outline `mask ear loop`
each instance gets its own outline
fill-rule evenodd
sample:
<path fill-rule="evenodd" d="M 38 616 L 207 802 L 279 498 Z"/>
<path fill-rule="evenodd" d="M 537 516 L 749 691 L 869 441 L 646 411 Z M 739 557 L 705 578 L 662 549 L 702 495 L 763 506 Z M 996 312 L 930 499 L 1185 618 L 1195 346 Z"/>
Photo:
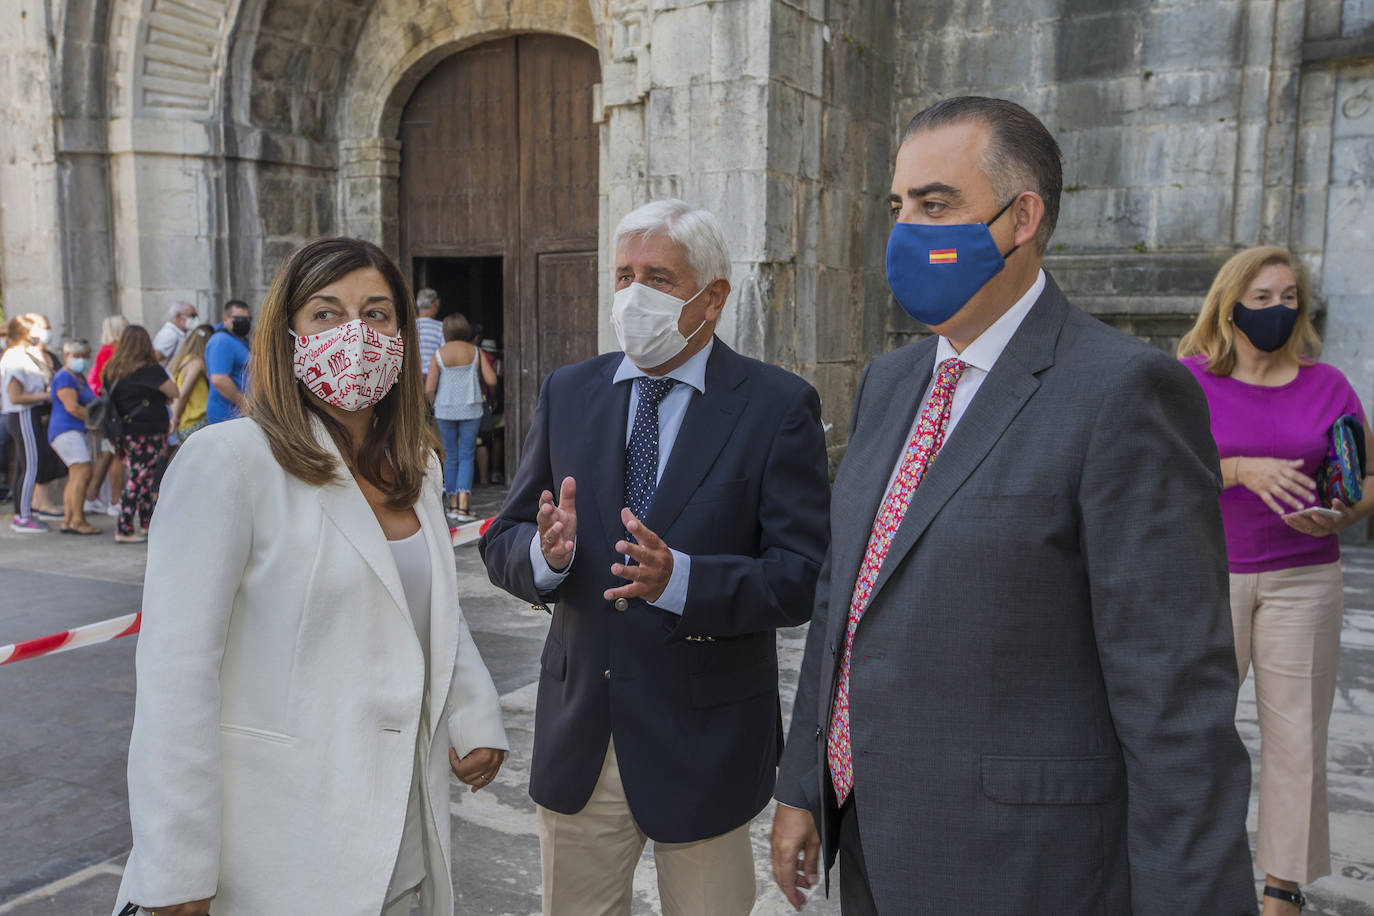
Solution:
<path fill-rule="evenodd" d="M 683 303 L 683 309 L 702 294 L 712 284 L 708 283 L 701 288 L 697 293 Z M 707 321 L 703 320 L 701 324 L 690 334 L 685 336 L 684 340 L 689 342 L 705 325 Z"/>
<path fill-rule="evenodd" d="M 984 224 L 987 229 L 1000 218 L 1015 201 L 1020 197 L 1019 193 L 1010 200 L 989 220 Z M 1004 254 L 999 250 L 999 255 L 1003 256 L 1004 261 L 1012 255 L 1021 246 L 1016 244 Z"/>

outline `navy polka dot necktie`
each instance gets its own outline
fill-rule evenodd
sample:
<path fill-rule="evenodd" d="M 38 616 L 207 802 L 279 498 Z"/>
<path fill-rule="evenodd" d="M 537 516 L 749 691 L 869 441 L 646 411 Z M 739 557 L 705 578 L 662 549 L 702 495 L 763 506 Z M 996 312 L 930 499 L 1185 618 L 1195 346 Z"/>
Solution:
<path fill-rule="evenodd" d="M 638 381 L 638 400 L 625 461 L 625 503 L 640 521 L 644 519 L 656 490 L 659 459 L 659 405 L 676 383 L 674 379 L 642 377 Z"/>

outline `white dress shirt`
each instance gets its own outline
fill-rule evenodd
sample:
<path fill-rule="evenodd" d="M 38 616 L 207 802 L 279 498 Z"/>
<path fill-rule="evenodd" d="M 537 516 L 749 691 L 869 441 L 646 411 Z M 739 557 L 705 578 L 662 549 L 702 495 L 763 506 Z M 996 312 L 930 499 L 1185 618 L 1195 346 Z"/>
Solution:
<path fill-rule="evenodd" d="M 947 338 L 939 337 L 932 375 L 902 450 L 898 455 L 884 492 L 890 489 L 904 459 L 906 448 L 914 434 L 921 415 L 933 392 L 939 368 L 947 359 L 958 358 L 968 365 L 957 384 L 952 398 L 949 421 L 946 430 L 946 442 L 1005 348 L 1044 289 L 1046 281 L 1044 272 L 1040 269 L 1033 284 L 1021 298 L 959 354 Z"/>
<path fill-rule="evenodd" d="M 663 398 L 658 407 L 659 434 L 657 480 L 661 478 L 691 401 L 697 394 L 705 391 L 707 365 L 714 343 L 713 337 L 705 347 L 667 375 L 679 383 Z M 684 612 L 690 571 L 690 556 L 669 547 L 673 556 L 673 570 L 663 592 L 652 605 L 680 616 Z M 568 570 L 559 573 L 552 570 L 543 556 L 537 532 L 531 540 L 530 555 L 536 586 L 541 593 L 551 593 L 567 577 Z M 613 379 L 614 384 L 630 381 L 632 385 L 628 407 L 625 442 L 628 447 L 639 398 L 639 385 L 636 379 L 649 377 L 627 357 L 623 357 Z"/>

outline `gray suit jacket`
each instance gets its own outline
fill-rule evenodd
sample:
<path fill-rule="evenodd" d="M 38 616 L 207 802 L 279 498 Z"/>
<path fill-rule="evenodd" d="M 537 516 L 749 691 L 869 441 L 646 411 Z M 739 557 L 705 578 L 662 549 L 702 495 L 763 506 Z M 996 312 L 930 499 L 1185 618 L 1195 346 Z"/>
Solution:
<path fill-rule="evenodd" d="M 870 882 L 882 914 L 1239 916 L 1257 911 L 1245 829 L 1250 763 L 1233 724 L 1237 690 L 1216 453 L 1202 391 L 1176 360 L 1073 309 L 1051 279 L 930 467 L 894 539 L 855 637 L 850 693 L 856 805 Z M 837 822 L 824 745 L 850 596 L 884 489 L 931 375 L 936 341 L 929 338 L 878 358 L 867 369 L 856 400 L 849 449 L 833 486 L 831 546 L 822 574 L 775 797 L 814 812 L 833 863 Z"/>

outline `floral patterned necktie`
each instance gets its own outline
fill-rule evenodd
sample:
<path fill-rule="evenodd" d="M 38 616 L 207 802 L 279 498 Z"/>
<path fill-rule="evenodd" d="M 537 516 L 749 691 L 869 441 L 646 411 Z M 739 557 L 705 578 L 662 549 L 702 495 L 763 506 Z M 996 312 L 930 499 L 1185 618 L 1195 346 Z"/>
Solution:
<path fill-rule="evenodd" d="M 922 412 L 914 433 L 906 449 L 898 472 L 885 497 L 873 526 L 851 599 L 843 651 L 827 739 L 827 757 L 838 804 L 842 806 L 852 790 L 854 781 L 850 734 L 849 689 L 852 648 L 857 626 L 869 603 L 872 588 L 915 491 L 920 484 L 929 465 L 943 444 L 951 413 L 952 395 L 967 365 L 958 359 L 948 359 L 940 365 L 933 390 Z"/>

